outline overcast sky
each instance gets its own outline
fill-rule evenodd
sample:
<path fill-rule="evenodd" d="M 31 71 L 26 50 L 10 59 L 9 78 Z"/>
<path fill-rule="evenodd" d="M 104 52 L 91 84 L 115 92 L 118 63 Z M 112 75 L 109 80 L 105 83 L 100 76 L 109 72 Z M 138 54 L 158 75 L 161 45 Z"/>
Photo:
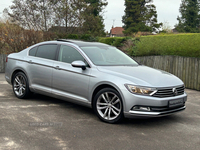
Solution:
<path fill-rule="evenodd" d="M 158 23 L 163 22 L 168 22 L 171 27 L 172 29 L 177 22 L 177 17 L 179 14 L 179 9 L 181 2 L 181 0 L 153 0 L 153 4 L 156 6 L 158 18 Z M 108 32 L 111 28 L 113 24 L 114 26 L 115 27 L 119 27 L 123 25 L 121 19 L 122 21 L 122 16 L 124 15 L 124 11 L 125 7 L 124 4 L 124 0 L 107 0 L 108 2 L 108 4 L 106 8 L 104 13 L 104 17 L 105 21 L 104 20 L 106 32 L 107 30 Z M 12 4 L 12 0 L 0 0 L 0 12 L 2 15 L 2 11 L 4 10 L 4 8 L 8 7 Z"/>

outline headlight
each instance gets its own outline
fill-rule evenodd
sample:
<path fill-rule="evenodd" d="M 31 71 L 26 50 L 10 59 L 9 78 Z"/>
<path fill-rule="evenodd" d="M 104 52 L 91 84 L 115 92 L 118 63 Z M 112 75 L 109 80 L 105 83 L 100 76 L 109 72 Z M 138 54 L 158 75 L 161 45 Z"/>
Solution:
<path fill-rule="evenodd" d="M 125 84 L 126 87 L 131 93 L 145 95 L 150 95 L 150 96 L 157 92 L 158 91 L 154 88 L 142 87 L 131 85 Z"/>

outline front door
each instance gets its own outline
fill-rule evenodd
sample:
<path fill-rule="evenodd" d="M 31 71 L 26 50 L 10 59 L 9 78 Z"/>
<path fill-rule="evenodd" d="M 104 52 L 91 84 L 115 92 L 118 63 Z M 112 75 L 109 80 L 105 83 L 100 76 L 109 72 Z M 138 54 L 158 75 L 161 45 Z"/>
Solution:
<path fill-rule="evenodd" d="M 58 61 L 54 63 L 52 89 L 52 93 L 58 97 L 62 97 L 72 99 L 76 101 L 88 102 L 88 90 L 90 74 L 90 69 L 88 66 L 84 71 L 80 68 L 78 68 L 72 67 L 71 63 L 74 61 L 79 60 L 86 62 L 82 55 L 74 48 L 70 46 L 65 45 L 61 45 L 60 48 L 58 59 Z"/>

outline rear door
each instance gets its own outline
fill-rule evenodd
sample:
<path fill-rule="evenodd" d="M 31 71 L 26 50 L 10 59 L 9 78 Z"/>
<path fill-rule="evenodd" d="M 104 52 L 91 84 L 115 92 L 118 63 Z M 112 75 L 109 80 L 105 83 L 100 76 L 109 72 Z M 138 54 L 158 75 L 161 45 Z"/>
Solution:
<path fill-rule="evenodd" d="M 54 63 L 53 76 L 52 91 L 56 96 L 57 97 L 62 97 L 76 100 L 78 101 L 87 102 L 88 96 L 88 90 L 90 73 L 90 69 L 88 66 L 84 71 L 80 68 L 78 68 L 72 67 L 71 63 L 74 61 L 78 60 L 82 60 L 83 61 L 87 64 L 87 63 L 84 58 L 76 48 L 66 45 L 61 45 L 58 57 L 58 61 Z"/>
<path fill-rule="evenodd" d="M 52 80 L 52 76 L 53 64 L 56 59 L 57 49 L 58 45 L 56 44 L 44 44 L 46 45 L 42 45 L 32 48 L 29 52 L 28 62 L 29 64 L 27 70 L 28 70 L 28 74 L 30 82 L 30 87 L 37 92 L 44 94 L 49 93 L 51 93 Z"/>

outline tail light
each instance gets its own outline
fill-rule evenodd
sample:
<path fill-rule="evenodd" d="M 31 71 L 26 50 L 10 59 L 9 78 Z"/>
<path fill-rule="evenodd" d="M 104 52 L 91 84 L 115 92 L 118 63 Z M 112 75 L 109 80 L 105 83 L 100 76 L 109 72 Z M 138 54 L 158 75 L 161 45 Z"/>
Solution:
<path fill-rule="evenodd" d="M 8 57 L 6 57 L 6 64 L 8 61 Z"/>

